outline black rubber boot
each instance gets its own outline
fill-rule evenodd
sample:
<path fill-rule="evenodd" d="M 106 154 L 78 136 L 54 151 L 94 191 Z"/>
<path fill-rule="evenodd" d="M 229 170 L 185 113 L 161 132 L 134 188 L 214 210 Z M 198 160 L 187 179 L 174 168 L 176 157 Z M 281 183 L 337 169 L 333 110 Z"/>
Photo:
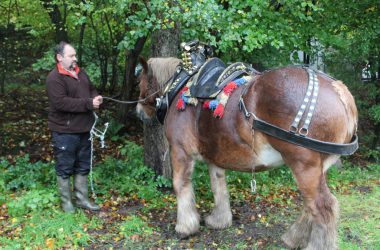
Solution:
<path fill-rule="evenodd" d="M 76 174 L 74 177 L 74 193 L 76 200 L 76 205 L 77 207 L 87 209 L 92 211 L 96 211 L 100 210 L 100 207 L 96 204 L 91 202 L 88 197 L 88 180 L 87 175 L 82 175 Z"/>
<path fill-rule="evenodd" d="M 57 176 L 58 190 L 60 195 L 61 201 L 61 206 L 64 212 L 69 213 L 71 213 L 75 212 L 75 209 L 72 202 L 71 195 L 70 178 L 67 178 L 65 179 L 59 176 Z"/>

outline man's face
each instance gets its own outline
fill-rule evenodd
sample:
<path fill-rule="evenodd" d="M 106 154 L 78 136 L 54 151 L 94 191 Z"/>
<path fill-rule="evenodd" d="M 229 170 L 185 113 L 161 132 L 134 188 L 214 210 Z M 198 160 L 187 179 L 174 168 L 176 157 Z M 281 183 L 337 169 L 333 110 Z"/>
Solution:
<path fill-rule="evenodd" d="M 59 54 L 57 56 L 58 63 L 59 61 L 63 67 L 70 70 L 73 70 L 77 64 L 76 53 L 75 49 L 71 46 L 70 45 L 66 45 L 64 48 L 63 55 Z"/>

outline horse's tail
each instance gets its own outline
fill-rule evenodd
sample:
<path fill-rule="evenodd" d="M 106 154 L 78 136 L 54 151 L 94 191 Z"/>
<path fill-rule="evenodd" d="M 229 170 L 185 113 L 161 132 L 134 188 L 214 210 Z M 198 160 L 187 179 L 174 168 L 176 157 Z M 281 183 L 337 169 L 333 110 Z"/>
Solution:
<path fill-rule="evenodd" d="M 347 140 L 350 140 L 356 132 L 357 131 L 358 117 L 358 113 L 354 98 L 350 92 L 345 84 L 341 81 L 334 81 L 333 80 L 332 85 L 334 89 L 338 94 L 342 103 L 343 103 L 346 113 L 348 128 Z"/>

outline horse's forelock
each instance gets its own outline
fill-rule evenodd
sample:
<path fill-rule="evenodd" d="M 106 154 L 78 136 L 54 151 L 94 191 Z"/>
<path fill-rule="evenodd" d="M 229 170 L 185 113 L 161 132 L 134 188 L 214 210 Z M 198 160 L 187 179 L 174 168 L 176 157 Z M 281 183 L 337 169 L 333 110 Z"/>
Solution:
<path fill-rule="evenodd" d="M 176 67 L 180 64 L 181 60 L 173 57 L 170 57 L 166 58 L 150 58 L 148 61 L 149 68 L 152 72 L 152 76 L 156 78 L 157 82 L 160 86 L 162 89 L 167 82 L 171 77 L 172 77 L 175 72 Z"/>

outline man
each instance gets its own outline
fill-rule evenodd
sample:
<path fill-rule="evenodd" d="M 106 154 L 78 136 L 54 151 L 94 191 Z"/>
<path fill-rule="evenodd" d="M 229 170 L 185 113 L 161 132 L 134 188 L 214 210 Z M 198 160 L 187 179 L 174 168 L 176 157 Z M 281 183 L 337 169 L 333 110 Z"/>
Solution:
<path fill-rule="evenodd" d="M 101 208 L 89 200 L 88 195 L 88 175 L 90 170 L 91 152 L 90 131 L 94 122 L 93 110 L 98 108 L 102 103 L 102 96 L 98 95 L 96 90 L 91 83 L 86 73 L 78 67 L 75 48 L 66 42 L 60 42 L 55 49 L 56 68 L 51 71 L 46 80 L 49 103 L 48 126 L 52 133 L 52 139 L 54 150 L 54 155 L 56 163 L 55 167 L 57 176 L 58 188 L 61 197 L 62 209 L 66 212 L 74 212 L 75 210 L 72 200 L 70 180 L 70 176 L 74 176 L 74 194 L 76 207 L 87 209 L 95 211 Z"/>

